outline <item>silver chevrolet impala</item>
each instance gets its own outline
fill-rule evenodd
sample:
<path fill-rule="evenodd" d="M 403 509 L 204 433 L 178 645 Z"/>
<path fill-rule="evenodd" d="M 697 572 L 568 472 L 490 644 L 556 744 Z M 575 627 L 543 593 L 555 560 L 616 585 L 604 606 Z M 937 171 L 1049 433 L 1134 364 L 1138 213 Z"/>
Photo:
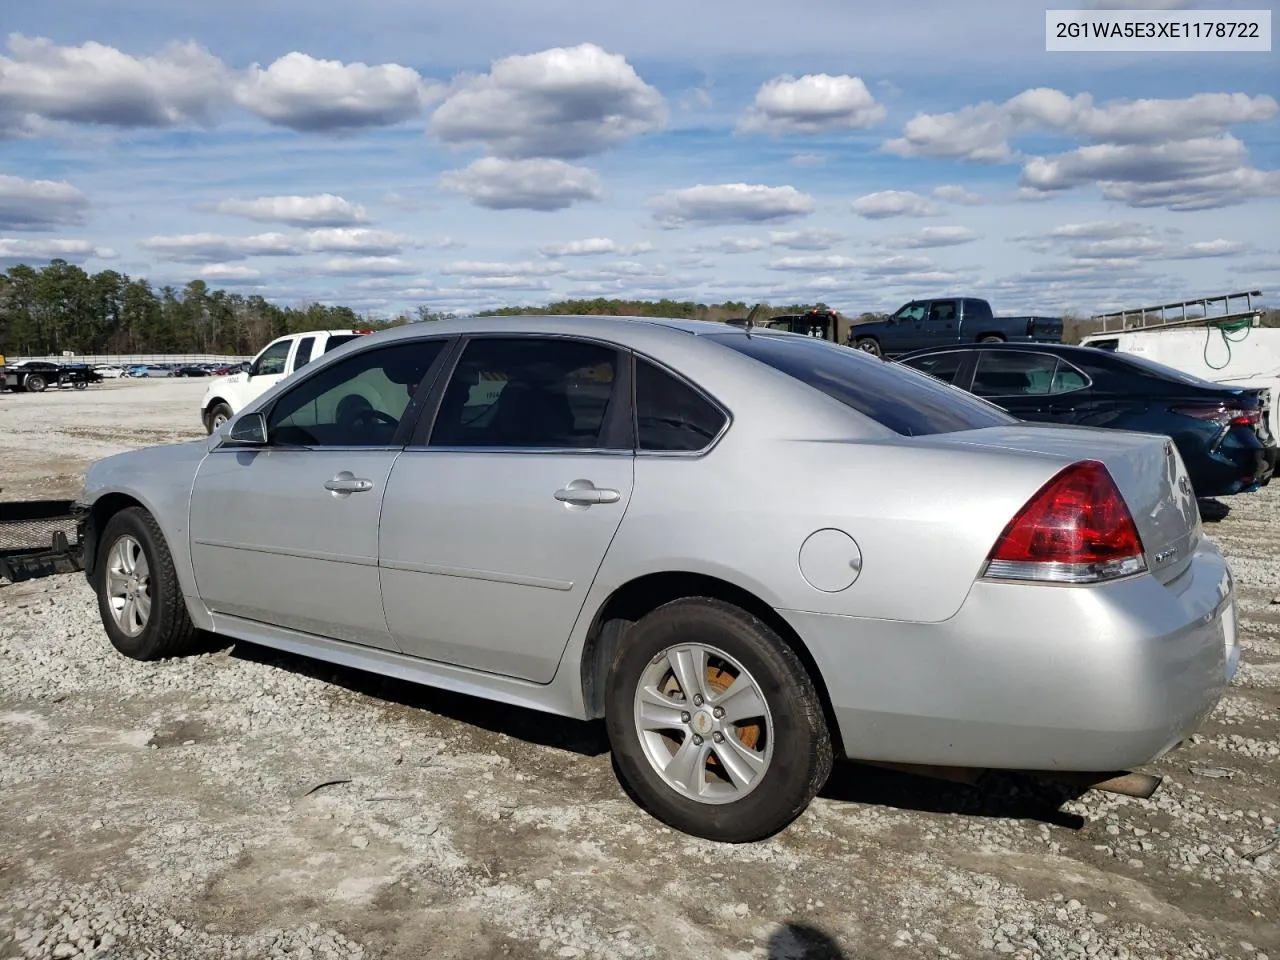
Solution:
<path fill-rule="evenodd" d="M 122 655 L 149 661 L 193 650 L 197 629 L 446 689 L 577 718 L 604 717 L 619 771 L 633 795 L 661 821 L 705 838 L 740 842 L 771 835 L 800 814 L 825 781 L 835 756 L 913 766 L 1088 773 L 1121 772 L 1159 757 L 1192 732 L 1216 702 L 1238 664 L 1233 584 L 1225 560 L 1204 534 L 1178 451 L 1161 436 L 1023 424 L 981 400 L 911 370 L 807 336 L 692 321 L 538 315 L 413 324 L 343 345 L 270 389 L 206 440 L 137 450 L 94 463 L 80 499 L 85 565 L 109 640 Z"/>

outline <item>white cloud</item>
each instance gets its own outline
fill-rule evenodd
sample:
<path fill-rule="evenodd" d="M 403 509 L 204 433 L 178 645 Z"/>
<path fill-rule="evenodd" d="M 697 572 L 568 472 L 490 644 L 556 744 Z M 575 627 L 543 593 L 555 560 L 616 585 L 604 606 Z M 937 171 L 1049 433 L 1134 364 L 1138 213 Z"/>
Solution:
<path fill-rule="evenodd" d="M 245 259 L 252 256 L 296 256 L 302 252 L 294 239 L 280 233 L 267 233 L 242 237 L 205 233 L 153 237 L 143 240 L 140 245 L 161 260 L 192 263 L 203 262 L 213 263 Z"/>
<path fill-rule="evenodd" d="M 733 223 L 753 223 L 788 220 L 809 214 L 814 208 L 813 198 L 790 185 L 778 187 L 740 183 L 713 185 L 702 184 L 661 194 L 651 199 L 655 220 L 664 228 L 677 228 L 696 223 L 718 224 Z"/>
<path fill-rule="evenodd" d="M 431 117 L 430 131 L 447 143 L 484 145 L 494 156 L 510 159 L 542 158 L 575 159 L 605 150 L 633 137 L 663 128 L 669 115 L 661 93 L 642 80 L 626 59 L 587 42 L 574 47 L 549 49 L 536 54 L 508 57 L 495 62 L 489 74 L 461 79 Z"/>
<path fill-rule="evenodd" d="M 865 272 L 874 276 L 910 275 L 923 276 L 932 271 L 936 271 L 936 264 L 927 257 L 898 255 L 883 258 L 861 266 Z"/>
<path fill-rule="evenodd" d="M 716 252 L 733 255 L 754 252 L 764 249 L 767 245 L 765 241 L 759 238 L 727 236 L 696 245 L 691 249 L 695 252 Z"/>
<path fill-rule="evenodd" d="M 536 262 L 528 261 L 514 262 L 492 261 L 452 261 L 439 268 L 438 272 L 444 275 L 483 276 L 531 276 L 557 274 L 565 272 L 566 268 L 558 262 Z"/>
<path fill-rule="evenodd" d="M 667 272 L 664 266 L 653 264 L 647 264 L 635 261 L 617 261 L 589 270 L 570 271 L 565 275 L 566 279 L 577 281 L 606 281 L 629 280 L 636 278 L 652 279 L 665 277 Z"/>
<path fill-rule="evenodd" d="M 851 258 L 833 255 L 803 255 L 801 256 L 787 256 L 770 261 L 766 266 L 772 270 L 808 272 L 822 272 L 832 270 L 853 269 L 859 266 L 859 262 Z"/>
<path fill-rule="evenodd" d="M 408 237 L 387 231 L 358 228 L 340 227 L 310 230 L 306 234 L 305 242 L 308 249 L 315 251 L 357 253 L 373 255 L 385 255 L 399 253 L 404 247 L 413 245 L 413 241 Z"/>
<path fill-rule="evenodd" d="M 1134 207 L 1167 207 L 1174 210 L 1209 209 L 1243 202 L 1251 198 L 1280 195 L 1280 171 L 1260 171 L 1249 166 L 1246 148 L 1242 142 L 1230 135 L 1148 145 L 1093 144 L 1055 157 L 1035 157 L 1025 164 L 1021 180 L 1023 187 L 1041 193 L 1057 192 L 1096 182 L 1107 199 L 1120 201 Z"/>
<path fill-rule="evenodd" d="M 216 212 L 238 216 L 261 222 L 279 222 L 294 226 L 313 227 L 349 226 L 369 222 L 365 208 L 332 194 L 309 195 L 265 196 L 247 200 L 231 199 L 222 201 L 215 206 Z"/>
<path fill-rule="evenodd" d="M 0 261 L 15 262 L 42 262 L 57 258 L 64 259 L 71 262 L 80 262 L 88 258 L 111 259 L 116 256 L 116 252 L 110 248 L 100 247 L 90 241 L 77 239 L 38 239 L 0 238 Z"/>
<path fill-rule="evenodd" d="M 816 251 L 829 249 L 845 239 L 844 235 L 834 230 L 821 228 L 812 228 L 792 231 L 770 231 L 770 241 L 771 245 L 797 250 L 811 250 Z"/>
<path fill-rule="evenodd" d="M 58 46 L 50 40 L 13 33 L 8 36 L 9 57 L 0 55 L 0 136 L 39 132 L 42 122 L 59 121 L 122 127 L 169 127 L 185 124 L 209 124 L 226 96 L 228 75 L 222 62 L 195 43 L 172 43 L 154 55 L 137 57 L 93 41 L 77 47 Z"/>
<path fill-rule="evenodd" d="M 1148 235 L 1155 232 L 1154 228 L 1147 224 L 1125 221 L 1109 220 L 1062 224 L 1039 234 L 1015 236 L 1010 239 L 1025 240 L 1045 239 L 1049 240 L 1070 239 L 1107 239 L 1119 237 Z"/>
<path fill-rule="evenodd" d="M 271 123 L 304 132 L 337 132 L 392 125 L 418 117 L 438 86 L 427 82 L 413 69 L 395 64 L 369 65 L 357 62 L 345 64 L 335 60 L 319 60 L 301 52 L 292 52 L 274 61 L 265 71 L 257 64 L 251 65 L 235 86 L 235 98 L 241 106 Z"/>
<path fill-rule="evenodd" d="M 650 241 L 642 241 L 625 245 L 621 245 L 610 239 L 597 237 L 564 242 L 549 243 L 539 248 L 539 254 L 549 257 L 576 257 L 612 254 L 631 256 L 653 252 L 656 248 Z"/>
<path fill-rule="evenodd" d="M 1180 239 L 1181 230 L 1159 230 L 1152 225 L 1128 221 L 1111 220 L 1063 224 L 1043 232 L 1013 236 L 1009 239 L 1025 243 L 1029 248 L 1038 252 L 1066 255 L 1074 266 L 1088 265 L 1092 270 L 1104 266 L 1117 266 L 1143 260 L 1150 261 L 1191 260 L 1233 256 L 1249 251 L 1250 245 L 1244 242 L 1222 238 L 1185 242 Z"/>
<path fill-rule="evenodd" d="M 794 165 L 804 167 L 811 167 L 823 165 L 829 161 L 826 155 L 811 153 L 802 153 L 791 156 L 789 162 Z"/>
<path fill-rule="evenodd" d="M 200 278 L 207 281 L 216 281 L 226 283 L 237 283 L 255 280 L 261 277 L 261 272 L 256 269 L 240 265 L 218 263 L 203 267 L 197 272 Z"/>
<path fill-rule="evenodd" d="M 549 290 L 550 286 L 547 281 L 526 276 L 514 275 L 499 275 L 495 276 L 468 277 L 458 282 L 457 286 L 462 289 L 475 290 L 493 289 L 539 291 Z"/>
<path fill-rule="evenodd" d="M 82 223 L 89 203 L 83 193 L 67 181 L 33 180 L 0 174 L 0 229 L 27 230 L 44 230 Z"/>
<path fill-rule="evenodd" d="M 341 257 L 330 259 L 323 264 L 323 272 L 328 274 L 366 276 L 410 274 L 418 272 L 419 268 L 397 257 L 387 256 L 358 256 L 354 257 Z"/>
<path fill-rule="evenodd" d="M 918 114 L 904 126 L 902 137 L 886 141 L 883 149 L 900 156 L 948 157 L 976 162 L 1007 162 L 1018 158 L 1008 140 L 1015 135 L 1044 131 L 1101 142 L 1128 144 L 1153 144 L 1168 140 L 1185 140 L 1217 135 L 1236 124 L 1268 121 L 1280 113 L 1280 104 L 1272 97 L 1222 93 L 1201 93 L 1182 99 L 1114 100 L 1097 106 L 1087 92 L 1074 97 L 1050 88 L 1028 89 L 1000 104 L 988 101 L 950 113 Z"/>
<path fill-rule="evenodd" d="M 911 234 L 890 238 L 884 241 L 887 246 L 911 249 L 918 249 L 961 245 L 975 241 L 979 236 L 971 229 L 961 226 L 933 226 L 923 228 Z"/>
<path fill-rule="evenodd" d="M 737 124 L 738 133 L 764 133 L 776 136 L 791 134 L 812 134 L 835 130 L 862 129 L 884 120 L 887 111 L 875 99 L 860 78 L 846 75 L 832 76 L 824 73 L 799 77 L 785 75 L 769 80 L 760 87 L 751 106 Z"/>
<path fill-rule="evenodd" d="M 595 201 L 601 199 L 602 192 L 598 176 L 592 170 L 552 159 L 507 160 L 494 157 L 483 157 L 459 170 L 447 172 L 440 177 L 441 188 L 467 197 L 477 206 L 498 210 L 525 209 L 545 212 L 565 209 L 580 201 Z"/>
<path fill-rule="evenodd" d="M 855 213 L 867 219 L 882 219 L 901 216 L 910 217 L 927 217 L 941 214 L 941 209 L 937 203 L 913 191 L 885 190 L 862 196 L 853 201 L 852 208 Z"/>
<path fill-rule="evenodd" d="M 931 193 L 935 198 L 951 203 L 962 205 L 977 205 L 984 202 L 981 195 L 969 190 L 961 185 L 942 185 L 935 188 Z"/>

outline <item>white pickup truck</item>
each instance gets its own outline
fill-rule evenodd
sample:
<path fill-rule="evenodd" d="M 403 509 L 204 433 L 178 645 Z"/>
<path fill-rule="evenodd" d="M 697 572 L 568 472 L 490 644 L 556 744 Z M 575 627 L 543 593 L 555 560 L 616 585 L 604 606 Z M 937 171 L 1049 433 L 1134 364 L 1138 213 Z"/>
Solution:
<path fill-rule="evenodd" d="M 273 340 L 253 360 L 246 371 L 213 379 L 201 401 L 201 420 L 210 435 L 225 421 L 236 414 L 248 403 L 307 363 L 344 343 L 373 332 L 369 330 L 321 330 L 289 334 Z"/>

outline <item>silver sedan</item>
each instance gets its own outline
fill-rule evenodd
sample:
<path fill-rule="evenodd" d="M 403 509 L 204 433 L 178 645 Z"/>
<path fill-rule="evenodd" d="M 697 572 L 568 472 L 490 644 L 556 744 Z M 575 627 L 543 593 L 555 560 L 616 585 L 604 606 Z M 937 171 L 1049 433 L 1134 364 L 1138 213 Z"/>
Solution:
<path fill-rule="evenodd" d="M 413 324 L 348 343 L 278 384 L 206 439 L 107 457 L 90 468 L 81 500 L 85 565 L 109 639 L 124 656 L 150 660 L 188 652 L 198 630 L 474 695 L 582 719 L 604 717 L 621 777 L 643 805 L 665 823 L 706 838 L 740 842 L 771 835 L 801 813 L 827 778 L 834 756 L 915 766 L 1094 773 L 1098 779 L 1160 757 L 1193 731 L 1218 700 L 1238 661 L 1232 579 L 1222 555 L 1204 536 L 1181 459 L 1164 437 L 1024 424 L 980 400 L 909 369 L 809 337 L 694 321 L 533 316 Z"/>

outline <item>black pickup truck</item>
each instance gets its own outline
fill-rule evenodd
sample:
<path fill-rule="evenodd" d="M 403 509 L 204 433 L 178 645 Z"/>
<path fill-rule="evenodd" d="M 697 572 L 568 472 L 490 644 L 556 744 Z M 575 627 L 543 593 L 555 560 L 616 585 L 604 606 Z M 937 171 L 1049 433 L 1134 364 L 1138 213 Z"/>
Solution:
<path fill-rule="evenodd" d="M 902 306 L 888 319 L 854 324 L 851 328 L 846 342 L 853 347 L 881 357 L 892 357 L 923 348 L 970 342 L 1062 342 L 1063 323 L 1060 317 L 1038 316 L 1003 317 L 994 315 L 989 302 L 983 299 L 947 297 L 912 301 Z"/>

